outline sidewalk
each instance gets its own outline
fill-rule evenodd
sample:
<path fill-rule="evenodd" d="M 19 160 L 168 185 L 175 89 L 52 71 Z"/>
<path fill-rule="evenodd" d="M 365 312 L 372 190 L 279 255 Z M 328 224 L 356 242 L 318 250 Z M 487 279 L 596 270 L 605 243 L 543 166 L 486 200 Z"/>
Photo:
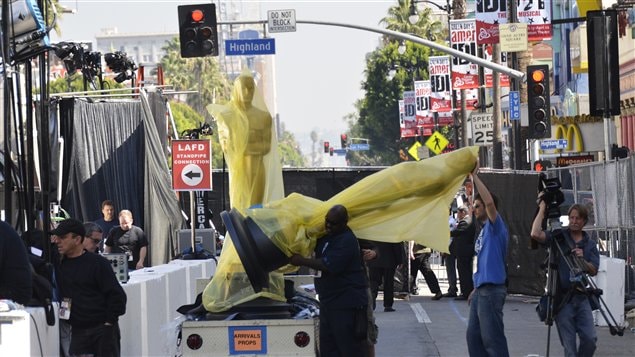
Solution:
<path fill-rule="evenodd" d="M 418 284 L 420 295 L 412 296 L 407 300 L 396 299 L 394 304 L 395 312 L 383 312 L 380 293 L 375 314 L 379 331 L 379 339 L 376 348 L 376 356 L 429 356 L 458 357 L 468 356 L 465 334 L 467 326 L 469 308 L 466 301 L 458 301 L 451 298 L 443 298 L 438 301 L 431 300 L 432 295 L 425 284 Z M 538 319 L 534 309 L 539 298 L 520 295 L 511 295 L 507 298 L 504 310 L 504 319 L 506 335 L 511 356 L 546 356 L 548 327 Z M 596 327 L 598 334 L 598 347 L 595 356 L 635 356 L 635 333 L 626 328 L 623 337 L 611 336 L 608 327 Z M 563 352 L 555 326 L 551 327 L 550 356 L 562 356 Z M 444 267 L 433 265 L 433 269 L 437 275 L 443 292 L 447 292 L 447 282 Z"/>

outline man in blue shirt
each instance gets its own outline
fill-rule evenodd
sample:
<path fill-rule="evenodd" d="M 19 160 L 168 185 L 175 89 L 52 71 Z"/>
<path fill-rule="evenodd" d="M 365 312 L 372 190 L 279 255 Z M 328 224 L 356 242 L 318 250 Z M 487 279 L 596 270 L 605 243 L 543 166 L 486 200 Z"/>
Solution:
<path fill-rule="evenodd" d="M 497 201 L 476 173 L 477 167 L 471 177 L 478 192 L 473 205 L 474 215 L 483 225 L 475 244 L 475 250 L 477 261 L 477 268 L 473 276 L 474 288 L 467 301 L 470 305 L 469 320 L 466 334 L 468 349 L 470 356 L 491 356 L 502 357 L 509 356 L 507 341 L 504 333 L 503 308 L 507 294 L 506 281 L 506 258 L 508 242 L 508 230 L 497 210 Z"/>
<path fill-rule="evenodd" d="M 558 262 L 558 282 L 555 294 L 558 303 L 555 307 L 555 320 L 561 343 L 567 357 L 576 356 L 592 356 L 596 349 L 597 334 L 595 330 L 591 306 L 585 289 L 576 282 L 576 276 L 571 271 L 564 257 L 561 253 Z M 574 256 L 580 269 L 592 276 L 596 275 L 599 267 L 599 252 L 595 242 L 591 240 L 588 234 L 582 230 L 588 220 L 588 210 L 580 204 L 573 204 L 568 211 L 569 226 L 557 232 L 541 230 L 547 207 L 546 202 L 539 197 L 539 210 L 532 225 L 531 238 L 541 243 L 551 244 L 555 239 L 563 253 Z M 575 335 L 579 336 L 579 347 Z"/>
<path fill-rule="evenodd" d="M 368 286 L 359 245 L 356 237 L 347 225 L 348 215 L 346 208 L 341 205 L 335 205 L 328 212 L 325 218 L 325 227 L 327 234 L 318 240 L 315 250 L 315 258 L 306 258 L 296 254 L 290 258 L 291 265 L 306 266 L 321 271 L 321 277 L 315 279 L 316 288 L 320 301 L 320 356 L 366 356 L 368 351 L 366 340 L 368 319 L 367 314 L 368 297 L 367 292 Z"/>

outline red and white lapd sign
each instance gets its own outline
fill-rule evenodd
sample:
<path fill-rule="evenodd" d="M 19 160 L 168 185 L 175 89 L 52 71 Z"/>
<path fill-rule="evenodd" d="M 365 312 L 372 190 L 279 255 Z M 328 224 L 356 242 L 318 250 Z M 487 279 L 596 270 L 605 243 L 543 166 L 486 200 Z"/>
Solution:
<path fill-rule="evenodd" d="M 212 159 L 211 150 L 211 144 L 210 140 L 172 140 L 172 179 L 173 189 L 177 191 L 191 191 L 212 190 L 211 171 L 211 163 Z"/>

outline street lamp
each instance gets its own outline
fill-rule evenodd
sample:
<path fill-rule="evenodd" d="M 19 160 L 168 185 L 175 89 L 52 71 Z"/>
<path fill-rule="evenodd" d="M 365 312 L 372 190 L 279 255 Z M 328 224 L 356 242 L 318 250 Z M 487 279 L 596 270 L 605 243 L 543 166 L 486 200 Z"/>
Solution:
<path fill-rule="evenodd" d="M 388 72 L 387 79 L 388 81 L 392 81 L 394 78 L 397 72 L 397 65 L 393 65 L 389 70 Z"/>
<path fill-rule="evenodd" d="M 402 55 L 406 52 L 406 45 L 404 40 L 401 40 L 399 45 L 398 48 L 398 52 L 401 56 Z"/>
<path fill-rule="evenodd" d="M 410 23 L 414 25 L 414 24 L 418 23 L 419 19 L 419 15 L 416 6 L 417 3 L 424 3 L 432 5 L 437 8 L 445 12 L 450 15 L 453 9 L 453 8 L 450 4 L 450 0 L 446 0 L 446 6 L 440 5 L 432 1 L 424 0 L 410 0 L 410 13 L 408 19 Z"/>

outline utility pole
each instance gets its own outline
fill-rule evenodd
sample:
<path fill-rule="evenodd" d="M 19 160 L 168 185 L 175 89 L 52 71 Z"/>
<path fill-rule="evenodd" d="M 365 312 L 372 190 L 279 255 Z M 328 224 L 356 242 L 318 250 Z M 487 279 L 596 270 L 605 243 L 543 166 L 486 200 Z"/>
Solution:
<path fill-rule="evenodd" d="M 512 120 L 512 134 L 513 142 L 512 149 L 513 153 L 512 168 L 515 170 L 519 170 L 523 169 L 522 160 L 522 145 L 520 120 Z M 508 7 L 510 10 L 510 23 L 515 23 L 518 21 L 517 16 L 517 1 L 511 0 Z M 518 57 L 516 52 L 511 52 L 510 62 L 511 60 L 511 68 L 518 69 L 519 64 Z M 510 86 L 511 86 L 510 91 L 520 91 L 520 82 L 515 78 L 510 78 L 511 81 Z M 523 95 L 520 95 L 520 98 L 527 98 Z"/>
<path fill-rule="evenodd" d="M 492 167 L 495 169 L 503 169 L 502 156 L 502 136 L 501 129 L 502 123 L 501 102 L 501 98 L 500 76 L 498 72 L 493 72 L 493 130 L 492 163 Z M 499 43 L 493 44 L 493 62 L 500 64 L 501 52 Z"/>
<path fill-rule="evenodd" d="M 460 115 L 455 111 L 454 115 L 455 119 L 455 142 L 456 148 L 468 146 L 467 135 L 467 106 L 466 93 L 465 89 L 460 89 L 461 100 Z M 466 0 L 453 0 L 453 3 L 451 7 L 453 10 L 453 19 L 464 19 L 466 15 Z M 450 15 L 450 9 L 448 9 L 448 19 Z M 459 135 L 461 139 L 459 142 Z"/>

